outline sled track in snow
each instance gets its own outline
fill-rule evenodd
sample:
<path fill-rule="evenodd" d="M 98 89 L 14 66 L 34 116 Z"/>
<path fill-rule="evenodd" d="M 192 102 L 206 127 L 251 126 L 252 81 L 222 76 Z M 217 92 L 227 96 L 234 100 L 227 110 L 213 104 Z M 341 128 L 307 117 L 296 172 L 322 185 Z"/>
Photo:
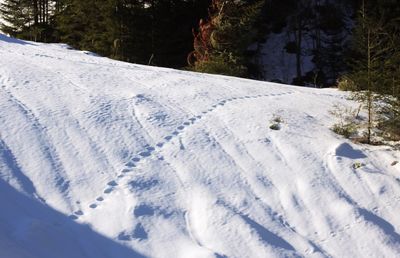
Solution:
<path fill-rule="evenodd" d="M 281 92 L 283 93 L 270 94 L 248 95 L 240 97 L 235 97 L 219 100 L 218 103 L 214 104 L 207 109 L 203 111 L 198 115 L 194 115 L 180 125 L 172 132 L 168 135 L 164 137 L 154 146 L 148 146 L 129 159 L 124 165 L 118 176 L 106 184 L 103 193 L 98 195 L 96 199 L 91 202 L 84 205 L 83 207 L 87 208 L 88 207 L 93 210 L 102 204 L 102 202 L 106 200 L 107 196 L 115 190 L 120 184 L 122 179 L 126 177 L 129 178 L 129 174 L 134 172 L 136 167 L 140 166 L 140 163 L 154 156 L 165 147 L 164 146 L 173 140 L 179 135 L 189 128 L 198 121 L 202 120 L 205 116 L 230 103 L 235 101 L 255 99 L 269 97 L 276 97 L 293 94 L 294 91 Z M 73 212 L 69 217 L 74 220 L 78 219 L 80 217 L 86 215 L 81 209 Z"/>

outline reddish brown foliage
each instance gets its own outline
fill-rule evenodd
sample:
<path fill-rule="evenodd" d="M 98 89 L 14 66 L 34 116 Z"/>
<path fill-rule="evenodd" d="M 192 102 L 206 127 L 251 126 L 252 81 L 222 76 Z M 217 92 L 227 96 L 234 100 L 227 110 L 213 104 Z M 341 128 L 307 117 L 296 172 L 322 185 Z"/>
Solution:
<path fill-rule="evenodd" d="M 216 29 L 215 24 L 215 20 L 220 13 L 223 7 L 223 0 L 213 0 L 211 5 L 209 9 L 209 19 L 206 21 L 201 19 L 199 23 L 199 28 L 197 32 L 193 29 L 194 42 L 193 47 L 194 45 L 194 50 L 189 54 L 187 59 L 190 66 L 194 65 L 198 61 L 207 61 L 212 50 L 211 37 L 214 30 Z"/>

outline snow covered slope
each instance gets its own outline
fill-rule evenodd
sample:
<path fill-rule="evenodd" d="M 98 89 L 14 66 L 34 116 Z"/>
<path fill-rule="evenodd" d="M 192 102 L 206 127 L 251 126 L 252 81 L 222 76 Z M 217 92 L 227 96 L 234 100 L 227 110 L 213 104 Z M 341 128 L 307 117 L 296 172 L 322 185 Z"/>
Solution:
<path fill-rule="evenodd" d="M 65 45 L 31 43 L 0 36 L 0 257 L 71 258 L 89 257 L 93 258 L 172 257 L 400 257 L 400 164 L 392 165 L 393 161 L 400 159 L 400 153 L 385 147 L 371 147 L 355 145 L 333 134 L 328 128 L 333 122 L 329 112 L 333 104 L 353 105 L 344 94 L 335 90 L 317 90 L 218 76 L 213 76 L 123 63 L 96 56 L 86 52 L 71 50 Z M 281 130 L 274 131 L 269 128 L 272 119 L 278 116 L 282 118 Z M 357 161 L 366 165 L 358 169 L 351 168 Z"/>

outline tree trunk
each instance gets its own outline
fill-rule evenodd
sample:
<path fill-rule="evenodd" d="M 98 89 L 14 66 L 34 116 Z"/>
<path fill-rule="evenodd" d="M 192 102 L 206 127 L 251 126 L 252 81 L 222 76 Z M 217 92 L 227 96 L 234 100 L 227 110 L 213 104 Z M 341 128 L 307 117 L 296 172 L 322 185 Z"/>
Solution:
<path fill-rule="evenodd" d="M 49 23 L 49 0 L 45 0 L 45 4 L 46 16 L 46 23 Z"/>
<path fill-rule="evenodd" d="M 371 76 L 371 68 L 372 70 L 371 63 L 371 39 L 370 41 L 371 33 L 370 28 L 368 28 L 367 37 L 367 43 L 368 50 L 367 52 L 368 58 L 367 85 L 368 85 L 367 92 L 367 99 L 368 119 L 368 126 L 367 139 L 367 143 L 370 144 L 371 142 L 371 135 L 373 118 L 372 109 L 373 109 L 372 104 L 373 106 L 373 99 Z"/>
<path fill-rule="evenodd" d="M 39 21 L 38 6 L 38 0 L 33 0 L 33 9 L 34 21 L 34 25 L 38 25 Z"/>
<path fill-rule="evenodd" d="M 42 11 L 42 0 L 35 0 L 37 1 L 38 17 L 38 23 L 42 23 L 43 22 Z"/>
<path fill-rule="evenodd" d="M 296 48 L 296 66 L 297 78 L 300 79 L 302 75 L 301 64 L 301 59 L 302 41 L 302 22 L 301 17 L 298 16 L 297 19 L 297 30 L 296 35 L 297 33 L 296 40 L 297 45 Z"/>

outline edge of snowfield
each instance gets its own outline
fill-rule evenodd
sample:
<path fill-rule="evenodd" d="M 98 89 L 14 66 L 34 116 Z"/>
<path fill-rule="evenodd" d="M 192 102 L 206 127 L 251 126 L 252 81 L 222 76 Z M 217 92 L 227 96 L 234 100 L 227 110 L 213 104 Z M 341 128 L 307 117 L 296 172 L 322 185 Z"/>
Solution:
<path fill-rule="evenodd" d="M 400 165 L 390 165 L 400 158 L 399 152 L 386 147 L 355 145 L 333 134 L 329 129 L 333 122 L 329 112 L 333 104 L 355 105 L 346 99 L 346 94 L 332 89 L 318 90 L 219 76 L 214 76 L 124 63 L 69 49 L 66 45 L 24 42 L 0 35 L 0 257 L 74 258 L 85 257 L 101 258 L 162 257 L 399 257 L 400 250 Z M 273 116 L 280 116 L 284 121 L 279 132 L 268 129 Z M 357 161 L 366 165 L 358 169 L 351 168 Z"/>

